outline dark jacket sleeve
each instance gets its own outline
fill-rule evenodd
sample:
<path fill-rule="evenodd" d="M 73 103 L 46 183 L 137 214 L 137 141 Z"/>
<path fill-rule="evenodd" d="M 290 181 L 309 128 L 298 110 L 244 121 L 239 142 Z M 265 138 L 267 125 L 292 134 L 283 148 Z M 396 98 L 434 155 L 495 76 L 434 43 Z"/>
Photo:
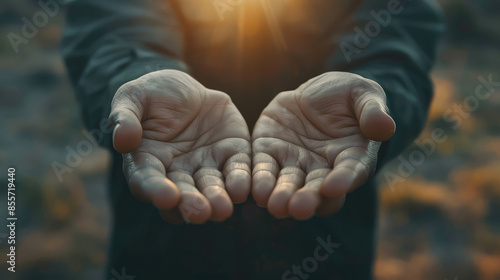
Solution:
<path fill-rule="evenodd" d="M 426 121 L 428 109 L 433 96 L 433 87 L 429 74 L 434 62 L 439 39 L 444 27 L 441 11 L 435 2 L 431 0 L 408 0 L 404 1 L 390 0 L 366 0 L 359 8 L 350 21 L 339 27 L 342 31 L 339 36 L 334 36 L 334 44 L 338 46 L 338 50 L 327 63 L 327 71 L 339 70 L 355 73 L 378 82 L 384 90 L 387 96 L 387 104 L 397 126 L 396 132 L 392 139 L 382 145 L 379 154 L 379 165 L 395 157 L 411 144 L 421 131 Z"/>
<path fill-rule="evenodd" d="M 74 0 L 67 5 L 66 22 L 61 45 L 61 50 L 71 81 L 75 88 L 77 100 L 81 106 L 86 129 L 97 129 L 105 134 L 102 145 L 110 147 L 111 143 L 109 133 L 105 132 L 101 123 L 105 123 L 110 112 L 110 104 L 115 92 L 122 84 L 139 77 L 149 72 L 162 69 L 175 69 L 187 72 L 187 66 L 182 62 L 183 36 L 181 26 L 177 17 L 176 9 L 169 0 L 158 1 L 154 0 Z"/>

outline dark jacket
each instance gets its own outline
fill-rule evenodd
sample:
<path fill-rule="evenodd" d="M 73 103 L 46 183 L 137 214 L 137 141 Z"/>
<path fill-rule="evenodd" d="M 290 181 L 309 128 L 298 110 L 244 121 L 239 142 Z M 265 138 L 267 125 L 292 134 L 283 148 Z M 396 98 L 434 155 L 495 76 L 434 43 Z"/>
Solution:
<path fill-rule="evenodd" d="M 67 21 L 62 44 L 62 51 L 88 129 L 99 129 L 100 122 L 108 116 L 112 97 L 119 86 L 146 73 L 162 69 L 176 69 L 188 72 L 207 87 L 227 92 L 252 128 L 262 110 L 278 92 L 293 89 L 310 78 L 328 71 L 344 71 L 356 73 L 374 80 L 382 86 L 387 95 L 388 106 L 397 125 L 396 135 L 383 145 L 379 153 L 379 166 L 396 156 L 416 138 L 424 125 L 433 90 L 429 75 L 435 57 L 436 45 L 443 28 L 441 15 L 434 1 L 388 0 L 352 1 L 314 0 L 277 1 L 237 0 L 75 0 L 67 6 Z M 234 215 L 226 222 L 201 225 L 171 225 L 162 221 L 154 206 L 136 201 L 130 194 L 121 170 L 122 157 L 114 152 L 110 181 L 110 191 L 113 213 L 113 226 L 106 280 L 118 277 L 110 271 L 132 275 L 140 279 L 371 279 L 374 256 L 377 193 L 372 180 L 347 196 L 345 208 L 329 218 L 314 218 L 308 221 L 276 220 L 251 200 L 236 206 Z M 109 133 L 101 143 L 112 150 Z M 301 268 L 293 275 L 293 264 Z"/>

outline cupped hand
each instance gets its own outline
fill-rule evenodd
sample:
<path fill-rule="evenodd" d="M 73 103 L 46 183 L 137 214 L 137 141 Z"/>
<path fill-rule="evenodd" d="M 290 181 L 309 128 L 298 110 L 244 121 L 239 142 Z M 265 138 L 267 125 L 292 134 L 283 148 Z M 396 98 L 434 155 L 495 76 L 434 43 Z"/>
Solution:
<path fill-rule="evenodd" d="M 260 206 L 267 207 L 269 212 L 277 218 L 292 217 L 296 219 L 307 219 L 314 215 L 327 216 L 337 211 L 343 206 L 346 194 L 360 186 L 374 173 L 380 142 L 390 139 L 395 131 L 395 123 L 389 115 L 386 105 L 386 96 L 380 85 L 373 81 L 354 74 L 343 72 L 329 72 L 310 80 L 294 91 L 283 92 L 276 96 L 264 110 L 256 124 L 252 135 L 253 159 L 252 192 L 253 197 Z"/>
<path fill-rule="evenodd" d="M 245 121 L 227 94 L 206 88 L 187 74 L 174 70 L 164 70 L 147 74 L 120 87 L 113 98 L 110 120 L 114 125 L 113 140 L 114 149 L 123 154 L 123 169 L 132 193 L 138 199 L 153 203 L 159 210 L 164 219 L 173 223 L 189 222 L 202 223 L 208 220 L 221 221 L 226 219 L 232 214 L 233 204 L 245 201 L 250 191 L 250 135 Z"/>

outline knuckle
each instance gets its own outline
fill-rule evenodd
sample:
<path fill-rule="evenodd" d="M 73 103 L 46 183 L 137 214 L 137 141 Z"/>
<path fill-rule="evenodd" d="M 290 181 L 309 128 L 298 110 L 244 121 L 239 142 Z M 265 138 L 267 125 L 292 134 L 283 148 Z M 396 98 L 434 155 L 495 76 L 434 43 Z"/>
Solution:
<path fill-rule="evenodd" d="M 365 78 L 360 76 L 361 78 L 362 79 L 357 79 L 354 87 L 361 91 L 367 92 L 368 91 L 372 91 L 376 92 L 385 97 L 385 93 L 383 89 L 380 85 L 380 84 L 375 81 L 371 79 Z"/>
<path fill-rule="evenodd" d="M 385 92 L 381 85 L 373 80 L 369 79 L 368 80 L 368 81 L 372 89 L 376 91 L 382 96 L 385 98 L 386 96 Z"/>
<path fill-rule="evenodd" d="M 145 100 L 146 96 L 140 81 L 141 80 L 137 79 L 126 83 L 120 86 L 113 97 L 111 105 L 113 110 L 112 109 L 112 114 L 115 113 L 116 107 L 120 104 L 126 104 L 131 101 L 134 104 L 138 104 L 142 103 L 141 101 Z"/>
<path fill-rule="evenodd" d="M 281 92 L 276 95 L 276 99 L 280 100 L 281 99 L 286 99 L 291 97 L 296 93 L 293 91 L 285 91 Z"/>
<path fill-rule="evenodd" d="M 226 93 L 221 91 L 215 90 L 207 90 L 207 94 L 208 93 L 215 98 L 218 102 L 219 103 L 225 105 L 228 103 L 231 103 L 232 101 L 231 97 Z"/>
<path fill-rule="evenodd" d="M 374 99 L 385 106 L 386 99 L 386 95 L 382 87 L 376 82 L 370 79 L 363 78 L 355 81 L 352 87 L 351 92 L 351 98 L 352 104 L 357 104 L 361 105 L 366 103 L 368 101 Z"/>
<path fill-rule="evenodd" d="M 126 97 L 124 96 L 129 96 L 135 93 L 136 92 L 140 91 L 140 86 L 138 85 L 139 81 L 140 80 L 133 80 L 126 83 L 119 87 L 114 97 L 114 99 L 120 99 Z"/>

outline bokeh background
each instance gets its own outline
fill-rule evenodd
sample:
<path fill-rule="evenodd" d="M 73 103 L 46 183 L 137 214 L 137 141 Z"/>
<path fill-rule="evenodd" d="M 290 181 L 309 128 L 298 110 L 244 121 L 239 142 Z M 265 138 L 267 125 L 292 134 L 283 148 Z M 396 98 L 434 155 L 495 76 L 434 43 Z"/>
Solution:
<path fill-rule="evenodd" d="M 376 278 L 380 280 L 405 279 L 493 280 L 500 279 L 500 19 L 500 0 L 440 0 L 447 19 L 448 30 L 440 48 L 439 60 L 433 73 L 436 92 L 426 127 L 418 141 L 429 143 L 433 129 L 442 129 L 446 138 L 420 160 L 409 160 L 423 149 L 416 144 L 380 172 L 380 219 L 378 251 L 375 269 Z M 78 108 L 59 53 L 58 46 L 64 22 L 63 8 L 25 44 L 21 44 L 17 55 L 6 37 L 9 32 L 20 32 L 23 17 L 30 17 L 40 9 L 36 1 L 1 1 L 0 8 L 0 160 L 0 181 L 7 185 L 7 167 L 16 166 L 17 204 L 17 270 L 15 277 L 6 271 L 7 229 L 0 226 L 0 279 L 101 279 L 105 263 L 110 217 L 106 188 L 106 176 L 110 154 L 95 146 L 60 181 L 51 166 L 55 162 L 64 163 L 67 155 L 86 139 Z M 488 98 L 474 102 L 474 95 L 482 79 L 497 81 Z M 6 190 L 0 192 L 0 221 L 6 221 Z M 411 167 L 402 167 L 407 159 Z"/>

